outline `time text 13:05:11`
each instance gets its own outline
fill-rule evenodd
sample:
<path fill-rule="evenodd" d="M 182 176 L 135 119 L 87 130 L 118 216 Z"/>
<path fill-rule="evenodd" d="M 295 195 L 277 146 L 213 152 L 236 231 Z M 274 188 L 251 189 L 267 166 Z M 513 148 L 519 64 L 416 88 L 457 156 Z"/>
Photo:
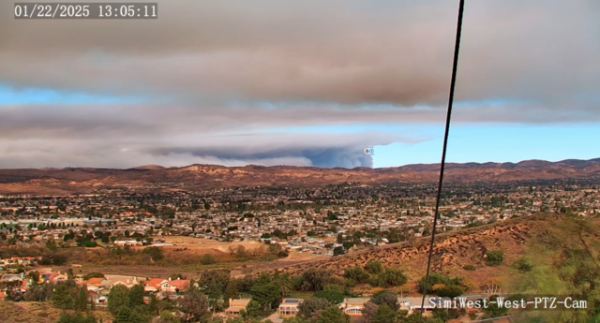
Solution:
<path fill-rule="evenodd" d="M 84 19 L 88 18 L 95 19 L 158 19 L 158 12 L 157 3 L 15 3 L 14 14 L 14 19 Z"/>

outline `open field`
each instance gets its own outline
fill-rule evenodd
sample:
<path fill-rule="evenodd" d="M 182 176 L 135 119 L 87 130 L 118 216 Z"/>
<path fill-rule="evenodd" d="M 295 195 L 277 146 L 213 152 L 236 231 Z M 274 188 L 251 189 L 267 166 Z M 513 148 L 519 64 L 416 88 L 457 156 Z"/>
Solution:
<path fill-rule="evenodd" d="M 315 257 L 307 253 L 301 253 L 291 252 L 288 257 L 270 261 L 251 260 L 247 261 L 221 262 L 210 265 L 204 265 L 197 263 L 182 265 L 163 266 L 157 265 L 139 265 L 135 266 L 123 265 L 107 265 L 86 263 L 80 268 L 75 269 L 75 272 L 85 274 L 92 272 L 101 272 L 105 274 L 116 274 L 155 278 L 162 277 L 167 277 L 173 274 L 182 274 L 188 278 L 199 278 L 202 272 L 207 270 L 218 269 L 236 270 L 239 274 L 254 273 L 271 270 L 281 270 L 291 266 L 295 266 L 316 261 L 324 261 L 331 257 Z M 179 257 L 185 256 L 187 254 L 194 255 L 210 253 L 225 253 L 229 246 L 243 245 L 239 243 L 224 243 L 211 240 L 207 240 L 215 243 L 212 245 L 207 244 L 200 247 L 186 247 L 189 249 L 174 251 L 183 247 L 179 245 L 168 247 L 160 247 L 165 249 L 165 253 L 177 253 Z M 244 242 L 246 248 L 255 248 L 263 244 L 256 242 Z M 205 240 L 207 239 L 197 239 L 185 237 L 174 237 L 174 241 Z M 72 267 L 66 266 L 54 267 L 54 271 L 60 271 L 64 272 Z"/>
<path fill-rule="evenodd" d="M 231 247 L 236 248 L 241 245 L 247 249 L 252 249 L 265 245 L 256 241 L 230 242 L 220 242 L 216 240 L 181 236 L 166 236 L 161 238 L 163 240 L 167 243 L 171 243 L 175 246 L 167 246 L 163 247 L 165 251 L 172 249 L 176 249 L 187 248 L 189 252 L 200 254 L 214 252 L 228 252 Z"/>

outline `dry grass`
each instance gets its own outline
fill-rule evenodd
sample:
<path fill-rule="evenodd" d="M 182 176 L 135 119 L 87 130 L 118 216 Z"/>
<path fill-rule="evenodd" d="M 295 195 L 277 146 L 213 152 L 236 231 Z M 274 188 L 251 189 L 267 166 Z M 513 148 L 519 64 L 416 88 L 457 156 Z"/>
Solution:
<path fill-rule="evenodd" d="M 173 249 L 187 248 L 190 252 L 199 254 L 208 253 L 216 251 L 221 252 L 227 252 L 231 247 L 236 248 L 239 246 L 243 246 L 247 249 L 252 249 L 265 245 L 256 241 L 230 242 L 220 242 L 215 240 L 198 238 L 179 236 L 166 236 L 161 239 L 168 243 L 176 244 L 173 246 L 168 246 L 164 247 L 165 251 Z"/>
<path fill-rule="evenodd" d="M 548 218 L 540 220 L 534 218 L 507 221 L 501 223 L 437 235 L 432 266 L 432 271 L 455 277 L 465 277 L 469 285 L 476 289 L 492 279 L 506 280 L 506 276 L 515 272 L 510 267 L 515 261 L 525 255 L 528 251 L 528 247 L 525 242 L 529 240 L 544 228 L 549 223 Z M 364 266 L 368 261 L 379 260 L 386 266 L 403 269 L 409 280 L 407 286 L 413 286 L 416 292 L 416 284 L 426 273 L 430 236 L 408 242 L 380 247 L 326 260 L 315 260 L 286 267 L 284 270 L 293 274 L 297 274 L 311 267 L 326 269 L 341 275 L 345 269 L 357 266 Z M 487 250 L 504 250 L 505 259 L 503 265 L 496 267 L 486 266 L 484 256 Z M 476 266 L 476 271 L 469 271 L 462 269 L 466 265 Z"/>
<path fill-rule="evenodd" d="M 21 302 L 15 303 L 7 301 L 2 301 L 0 304 L 0 322 L 23 323 L 54 323 L 58 321 L 62 311 L 52 307 L 48 303 L 28 302 Z M 104 323 L 109 323 L 113 322 L 112 316 L 107 312 L 98 310 L 93 313 L 97 318 L 101 318 Z"/>

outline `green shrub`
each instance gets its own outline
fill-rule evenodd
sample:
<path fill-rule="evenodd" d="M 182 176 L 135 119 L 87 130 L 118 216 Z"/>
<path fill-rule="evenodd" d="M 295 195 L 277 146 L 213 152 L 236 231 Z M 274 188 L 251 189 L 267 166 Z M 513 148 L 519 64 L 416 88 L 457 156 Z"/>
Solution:
<path fill-rule="evenodd" d="M 83 280 L 88 280 L 92 278 L 105 278 L 104 274 L 103 274 L 99 272 L 92 272 L 83 276 Z"/>
<path fill-rule="evenodd" d="M 528 272 L 532 270 L 534 266 L 533 262 L 529 259 L 527 258 L 522 258 L 515 262 L 514 267 L 519 270 L 523 272 Z"/>
<path fill-rule="evenodd" d="M 389 292 L 384 291 L 382 292 L 377 293 L 372 297 L 371 302 L 372 302 L 377 305 L 382 306 L 387 306 L 394 311 L 398 311 L 400 307 L 399 303 L 398 302 L 398 297 L 396 294 Z"/>
<path fill-rule="evenodd" d="M 463 294 L 465 290 L 463 287 L 455 285 L 450 285 L 452 286 L 447 286 L 440 289 L 436 291 L 436 294 L 441 297 L 445 297 L 454 298 L 459 296 Z"/>
<path fill-rule="evenodd" d="M 476 267 L 472 265 L 467 265 L 463 266 L 463 269 L 469 271 L 475 271 L 476 269 Z"/>
<path fill-rule="evenodd" d="M 331 291 L 320 291 L 314 294 L 314 297 L 328 300 L 333 305 L 342 303 L 344 300 L 344 295 L 341 293 L 334 291 L 329 290 Z"/>
<path fill-rule="evenodd" d="M 452 286 L 454 285 L 462 287 L 463 278 L 458 277 L 454 278 L 447 277 L 441 274 L 433 273 L 429 276 L 429 280 L 427 288 L 427 293 L 430 294 L 432 293 L 432 287 L 436 285 L 441 284 L 448 286 Z M 421 280 L 419 284 L 419 293 L 423 293 L 425 286 L 425 275 Z"/>
<path fill-rule="evenodd" d="M 345 269 L 344 273 L 344 277 L 351 280 L 355 281 L 359 283 L 363 283 L 367 281 L 369 279 L 369 275 L 363 268 L 356 266 L 356 267 Z"/>
<path fill-rule="evenodd" d="M 373 275 L 380 274 L 382 271 L 383 273 L 383 266 L 381 262 L 377 260 L 373 261 L 369 261 L 365 266 L 365 270 L 371 274 L 375 274 Z"/>
<path fill-rule="evenodd" d="M 491 250 L 486 252 L 486 264 L 489 266 L 497 266 L 503 263 L 504 259 L 504 252 L 499 250 L 493 251 Z"/>
<path fill-rule="evenodd" d="M 200 263 L 203 265 L 209 265 L 214 264 L 217 262 L 215 258 L 212 254 L 204 254 L 200 259 Z"/>

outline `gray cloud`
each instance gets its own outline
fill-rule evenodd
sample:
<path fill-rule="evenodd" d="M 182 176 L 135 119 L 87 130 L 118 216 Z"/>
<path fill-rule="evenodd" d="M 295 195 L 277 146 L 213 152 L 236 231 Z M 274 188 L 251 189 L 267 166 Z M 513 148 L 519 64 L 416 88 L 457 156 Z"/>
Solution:
<path fill-rule="evenodd" d="M 58 107 L 54 106 L 16 106 L 0 108 L 0 137 L 16 139 L 47 138 L 68 138 L 75 137 L 85 139 L 103 138 L 104 140 L 123 139 L 137 141 L 141 140 L 157 142 L 169 140 L 185 140 L 191 136 L 222 136 L 227 134 L 244 132 L 249 133 L 266 129 L 289 129 L 289 127 L 324 127 L 322 132 L 328 132 L 328 126 L 383 124 L 433 124 L 442 125 L 445 117 L 445 110 L 438 108 L 398 108 L 389 106 L 365 108 L 333 105 L 313 104 L 301 104 L 271 108 L 257 107 L 250 105 L 243 108 L 225 107 L 213 108 L 201 108 L 161 105 L 103 106 L 99 107 L 81 106 Z M 567 105 L 553 114 L 549 114 L 544 106 L 515 104 L 510 106 L 478 105 L 457 107 L 453 115 L 453 122 L 458 125 L 463 124 L 490 123 L 523 123 L 534 124 L 600 122 L 600 115 L 593 111 L 579 110 L 570 110 Z"/>
<path fill-rule="evenodd" d="M 261 0 L 248 5 L 245 1 L 211 1 L 171 0 L 160 2 L 160 19 L 153 21 L 30 21 L 2 19 L 0 29 L 12 31 L 0 35 L 0 67 L 2 79 L 19 84 L 83 89 L 93 91 L 134 91 L 188 95 L 201 99 L 227 100 L 231 98 L 264 101 L 320 101 L 346 103 L 389 102 L 403 105 L 424 104 L 443 104 L 447 97 L 457 3 L 439 0 L 423 2 L 363 1 L 303 1 L 299 3 Z M 579 109 L 575 98 L 582 94 L 596 93 L 599 86 L 600 65 L 599 22 L 600 7 L 595 0 L 547 1 L 488 0 L 467 3 L 457 96 L 461 100 L 477 100 L 495 98 L 513 98 L 535 100 L 553 112 L 569 103 L 572 109 Z M 12 3 L 2 2 L 0 11 L 10 13 Z"/>
<path fill-rule="evenodd" d="M 308 105 L 271 108 L 202 108 L 159 106 L 106 106 L 102 107 L 76 106 L 63 107 L 43 106 L 17 106 L 0 108 L 0 167 L 59 167 L 74 166 L 133 167 L 146 164 L 157 164 L 167 166 L 181 166 L 196 163 L 236 166 L 249 164 L 268 165 L 284 164 L 288 165 L 330 167 L 368 167 L 372 165 L 372 159 L 362 152 L 365 147 L 390 144 L 396 142 L 414 144 L 433 139 L 429 134 L 394 132 L 361 132 L 349 134 L 334 134 L 331 126 L 375 124 L 442 124 L 445 112 L 441 109 L 406 109 L 388 108 L 371 109 L 313 106 Z M 453 118 L 456 124 L 473 124 L 489 122 L 523 122 L 540 123 L 551 122 L 554 117 L 547 114 L 543 108 L 527 109 L 517 106 L 512 107 L 513 113 L 507 113 L 507 108 L 473 106 L 457 109 Z M 582 117 L 564 109 L 562 122 L 578 122 Z M 590 113 L 587 117 L 589 122 L 600 122 L 598 116 Z M 303 133 L 301 129 L 308 126 L 311 132 Z M 291 127 L 299 127 L 300 130 L 292 131 Z M 313 133 L 321 127 L 320 133 Z"/>
<path fill-rule="evenodd" d="M 375 132 L 346 135 L 331 134 L 327 126 L 389 123 L 408 125 L 443 122 L 450 75 L 457 4 L 453 1 L 360 1 L 356 0 L 308 1 L 220 1 L 169 0 L 159 2 L 159 20 L 149 21 L 15 20 L 8 16 L 0 22 L 0 45 L 0 82 L 16 86 L 116 94 L 138 94 L 174 98 L 171 102 L 121 106 L 0 106 L 0 167 L 92 166 L 131 167 L 146 164 L 180 166 L 195 163 L 220 164 L 234 166 L 250 164 L 340 167 L 371 166 L 372 160 L 361 151 L 365 146 L 390 144 L 394 142 L 417 143 L 431 138 L 415 134 Z M 515 0 L 492 0 L 467 2 L 456 98 L 462 101 L 505 99 L 530 102 L 503 106 L 481 104 L 456 108 L 453 119 L 457 123 L 524 123 L 531 124 L 600 122 L 598 91 L 600 87 L 600 19 L 600 3 L 594 0 L 533 0 L 525 3 Z M 286 128 L 323 126 L 323 134 L 287 133 Z M 12 15 L 12 2 L 0 1 L 0 14 Z M 265 128 L 285 129 L 275 133 L 263 133 Z M 278 107 L 265 109 L 265 101 Z"/>
<path fill-rule="evenodd" d="M 153 148 L 146 151 L 153 155 L 166 156 L 173 154 L 181 154 L 201 157 L 214 156 L 229 160 L 268 160 L 276 157 L 293 159 L 302 158 L 310 161 L 310 165 L 320 167 L 343 167 L 348 168 L 372 166 L 372 157 L 363 153 L 364 148 L 376 145 L 386 145 L 395 142 L 418 143 L 424 139 L 409 138 L 383 133 L 365 132 L 350 134 L 292 134 L 286 133 L 264 134 L 256 134 L 252 135 L 246 134 L 218 137 L 211 137 L 210 140 L 196 146 Z"/>
<path fill-rule="evenodd" d="M 37 139 L 33 140 L 0 140 L 0 165 L 5 168 L 36 167 L 101 166 L 108 167 L 131 167 L 149 164 L 157 164 L 167 166 L 182 166 L 192 164 L 217 164 L 235 166 L 251 164 L 266 165 L 284 165 L 352 168 L 361 166 L 366 167 L 372 166 L 372 158 L 364 154 L 363 149 L 368 146 L 389 144 L 402 141 L 415 143 L 422 140 L 380 133 L 362 133 L 338 135 L 334 134 L 247 134 L 224 136 L 199 136 L 195 137 L 162 139 L 164 146 L 157 148 L 155 141 L 139 138 L 135 140 L 129 139 L 107 138 L 83 139 L 75 137 L 52 140 Z M 176 146 L 177 143 L 186 143 L 186 146 Z"/>

